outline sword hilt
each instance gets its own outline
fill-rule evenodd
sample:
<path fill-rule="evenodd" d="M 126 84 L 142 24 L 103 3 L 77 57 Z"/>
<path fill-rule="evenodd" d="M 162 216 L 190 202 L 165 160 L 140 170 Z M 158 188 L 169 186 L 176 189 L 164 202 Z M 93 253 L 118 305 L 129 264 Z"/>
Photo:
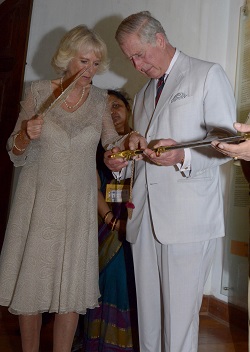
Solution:
<path fill-rule="evenodd" d="M 160 156 L 161 153 L 167 152 L 172 150 L 188 148 L 194 148 L 206 146 L 210 146 L 212 141 L 212 140 L 208 141 L 201 141 L 185 143 L 175 144 L 174 145 L 162 146 L 155 148 L 151 150 L 156 153 L 157 156 Z M 144 149 L 137 149 L 135 150 L 124 150 L 110 155 L 109 157 L 112 158 L 123 158 L 127 160 L 129 160 L 136 156 L 143 154 Z M 241 133 L 243 134 L 237 136 L 213 139 L 219 142 L 233 143 L 237 142 L 239 143 L 246 140 L 250 140 L 250 132 L 245 132 L 247 133 Z"/>

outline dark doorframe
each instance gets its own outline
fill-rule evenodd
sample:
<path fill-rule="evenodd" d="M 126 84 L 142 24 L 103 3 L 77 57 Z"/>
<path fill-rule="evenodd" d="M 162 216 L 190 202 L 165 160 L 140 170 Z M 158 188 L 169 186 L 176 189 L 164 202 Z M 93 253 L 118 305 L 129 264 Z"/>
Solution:
<path fill-rule="evenodd" d="M 0 247 L 1 249 L 4 236 L 8 214 L 13 171 L 13 166 L 6 151 L 6 143 L 9 136 L 14 128 L 19 112 L 19 103 L 21 99 L 23 86 L 24 73 L 26 62 L 26 58 L 31 17 L 33 0 L 5 0 L 0 6 L 0 97 Z"/>

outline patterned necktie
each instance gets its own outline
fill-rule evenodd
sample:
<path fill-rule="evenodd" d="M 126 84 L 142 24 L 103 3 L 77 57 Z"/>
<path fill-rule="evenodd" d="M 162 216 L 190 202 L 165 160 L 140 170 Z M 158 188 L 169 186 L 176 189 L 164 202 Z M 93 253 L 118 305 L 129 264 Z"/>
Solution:
<path fill-rule="evenodd" d="M 164 78 L 165 78 L 165 74 L 159 78 L 157 84 L 157 88 L 156 86 L 157 90 L 155 100 L 155 107 L 157 104 L 159 99 L 165 83 Z"/>

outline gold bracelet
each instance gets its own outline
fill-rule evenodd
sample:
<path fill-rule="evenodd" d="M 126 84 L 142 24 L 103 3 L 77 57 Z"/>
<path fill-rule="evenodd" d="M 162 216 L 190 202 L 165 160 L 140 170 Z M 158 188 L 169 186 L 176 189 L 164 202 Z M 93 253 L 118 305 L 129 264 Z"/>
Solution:
<path fill-rule="evenodd" d="M 140 134 L 138 131 L 134 130 L 132 131 L 127 135 L 130 136 L 134 133 L 141 135 Z"/>
<path fill-rule="evenodd" d="M 111 232 L 112 231 L 115 229 L 116 224 L 118 220 L 118 218 L 115 218 L 112 224 Z"/>
<path fill-rule="evenodd" d="M 14 136 L 14 140 L 13 147 L 15 147 L 18 151 L 23 152 L 24 152 L 27 146 L 30 142 L 30 141 L 29 137 L 27 141 L 27 138 L 26 141 L 22 133 L 23 130 L 21 130 Z M 22 148 L 17 147 L 16 143 L 16 139 L 19 135 L 20 141 L 23 142 L 21 143 L 25 145 L 25 148 L 21 149 Z"/>
<path fill-rule="evenodd" d="M 108 224 L 107 224 L 110 229 L 112 229 L 113 225 L 114 220 L 115 222 L 115 218 L 114 215 Z"/>
<path fill-rule="evenodd" d="M 108 212 L 107 211 L 103 217 L 103 222 L 106 223 L 106 221 L 108 214 L 112 213 L 112 212 L 110 209 Z"/>
<path fill-rule="evenodd" d="M 16 138 L 20 135 L 19 134 L 18 132 L 14 137 L 13 148 L 14 148 L 21 152 L 24 152 L 26 148 L 22 149 L 21 150 L 18 146 L 17 148 L 16 142 Z"/>

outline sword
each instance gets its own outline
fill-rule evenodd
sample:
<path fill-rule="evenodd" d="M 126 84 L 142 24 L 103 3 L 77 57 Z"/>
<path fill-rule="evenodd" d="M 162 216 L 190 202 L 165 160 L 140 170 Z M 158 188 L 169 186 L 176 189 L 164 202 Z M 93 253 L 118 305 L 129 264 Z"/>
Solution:
<path fill-rule="evenodd" d="M 234 143 L 238 143 L 250 139 L 250 132 L 248 133 L 244 133 L 241 135 L 234 136 L 230 137 L 220 138 L 211 140 L 182 143 L 166 146 L 161 146 L 157 148 L 152 148 L 151 150 L 156 153 L 157 156 L 160 156 L 161 153 L 167 152 L 172 150 L 188 148 L 196 148 L 210 146 L 212 141 L 215 140 L 219 142 Z M 145 149 L 138 149 L 134 150 L 126 150 L 111 154 L 109 157 L 112 158 L 125 158 L 126 160 L 130 160 L 134 157 L 143 154 L 144 150 Z"/>
<path fill-rule="evenodd" d="M 49 107 L 42 112 L 36 115 L 38 115 L 42 114 L 43 117 L 45 117 L 49 112 L 50 111 L 57 106 L 64 100 L 65 96 L 69 94 L 73 89 L 78 80 L 82 77 L 83 73 L 90 67 L 87 67 L 79 76 L 75 78 L 61 94 L 51 103 Z"/>

